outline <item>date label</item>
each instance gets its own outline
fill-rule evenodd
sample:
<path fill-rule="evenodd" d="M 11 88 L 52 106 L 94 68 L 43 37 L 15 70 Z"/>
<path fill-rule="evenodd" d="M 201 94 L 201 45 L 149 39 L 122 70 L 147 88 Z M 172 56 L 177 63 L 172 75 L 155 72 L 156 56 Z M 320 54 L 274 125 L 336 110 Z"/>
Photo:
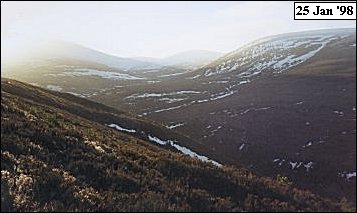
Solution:
<path fill-rule="evenodd" d="M 356 2 L 294 2 L 294 19 L 297 20 L 356 20 Z"/>

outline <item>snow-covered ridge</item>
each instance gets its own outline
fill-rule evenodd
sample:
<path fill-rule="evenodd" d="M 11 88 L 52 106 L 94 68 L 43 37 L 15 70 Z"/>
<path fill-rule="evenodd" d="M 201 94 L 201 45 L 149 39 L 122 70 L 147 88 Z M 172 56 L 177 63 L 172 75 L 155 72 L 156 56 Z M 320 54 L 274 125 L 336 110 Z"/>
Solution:
<path fill-rule="evenodd" d="M 318 35 L 294 36 L 279 38 L 259 40 L 245 46 L 225 56 L 226 60 L 221 62 L 214 67 L 211 67 L 206 70 L 204 74 L 206 77 L 238 70 L 243 71 L 237 77 L 248 78 L 257 75 L 266 70 L 270 70 L 274 73 L 280 73 L 292 67 L 304 62 L 312 57 L 330 42 L 339 38 L 339 36 L 332 34 L 328 35 L 324 34 Z"/>

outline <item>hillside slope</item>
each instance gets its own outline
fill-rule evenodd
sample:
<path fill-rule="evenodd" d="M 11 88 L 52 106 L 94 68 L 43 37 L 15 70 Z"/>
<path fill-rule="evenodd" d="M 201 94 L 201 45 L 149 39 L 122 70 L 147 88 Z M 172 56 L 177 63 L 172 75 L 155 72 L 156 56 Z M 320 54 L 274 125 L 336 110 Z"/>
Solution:
<path fill-rule="evenodd" d="M 295 189 L 285 177 L 279 177 L 278 181 L 262 177 L 258 177 L 245 170 L 231 167 L 220 167 L 161 148 L 141 139 L 136 135 L 115 130 L 104 125 L 112 115 L 118 124 L 120 119 L 133 119 L 133 123 L 140 123 L 144 129 L 146 124 L 114 109 L 67 94 L 49 91 L 8 79 L 1 80 L 1 210 L 24 211 L 155 211 L 178 211 L 182 210 L 195 211 L 343 211 L 352 211 L 346 203 L 337 204 L 308 192 Z M 159 135 L 160 131 L 153 128 L 150 133 Z"/>
<path fill-rule="evenodd" d="M 110 94 L 90 97 L 91 99 L 108 105 L 126 110 L 173 127 L 177 131 L 187 135 L 199 143 L 196 150 L 224 164 L 242 165 L 260 174 L 274 177 L 278 174 L 285 174 L 299 186 L 329 197 L 340 199 L 345 197 L 352 202 L 356 203 L 356 34 L 355 29 L 329 29 L 279 35 L 258 40 L 235 51 L 198 70 L 178 76 L 173 76 L 169 79 L 152 85 L 138 86 L 127 89 L 113 89 Z"/>

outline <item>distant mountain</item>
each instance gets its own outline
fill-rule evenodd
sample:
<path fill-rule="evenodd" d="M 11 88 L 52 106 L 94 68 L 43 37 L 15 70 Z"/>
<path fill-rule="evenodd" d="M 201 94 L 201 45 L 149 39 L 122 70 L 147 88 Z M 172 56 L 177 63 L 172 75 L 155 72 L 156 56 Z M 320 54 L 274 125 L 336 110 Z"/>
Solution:
<path fill-rule="evenodd" d="M 24 38 L 12 37 L 14 38 L 4 38 L 1 55 L 2 61 L 2 65 L 6 66 L 10 65 L 27 64 L 32 64 L 50 60 L 77 60 L 86 62 L 102 64 L 114 68 L 125 70 L 134 70 L 157 69 L 165 67 L 190 68 L 191 69 L 200 67 L 218 58 L 224 54 L 222 53 L 203 50 L 196 50 L 183 52 L 164 58 L 138 57 L 130 58 L 120 57 L 108 54 L 70 42 L 54 40 L 45 40 L 39 41 L 39 39 L 33 38 L 24 39 Z"/>
<path fill-rule="evenodd" d="M 311 193 L 294 188 L 291 182 L 285 176 L 278 176 L 276 180 L 257 176 L 243 169 L 221 166 L 208 162 L 201 156 L 195 155 L 191 150 L 178 146 L 174 137 L 179 135 L 164 128 L 161 131 L 159 126 L 105 106 L 68 94 L 49 91 L 8 79 L 1 79 L 1 211 L 354 211 L 345 203 L 336 203 Z M 171 144 L 172 149 L 181 151 L 194 157 L 190 158 L 165 148 Z"/>
<path fill-rule="evenodd" d="M 193 50 L 191 51 L 187 51 L 179 53 L 163 58 L 138 57 L 134 59 L 137 59 L 143 61 L 145 61 L 158 64 L 162 66 L 169 66 L 185 68 L 198 68 L 218 58 L 223 55 L 223 53 L 211 51 L 203 50 Z"/>
<path fill-rule="evenodd" d="M 354 29 L 328 29 L 326 30 L 317 30 L 283 34 L 262 38 L 247 44 L 236 50 L 231 52 L 208 64 L 202 68 L 203 72 L 203 76 L 208 77 L 221 74 L 227 74 L 231 73 L 238 74 L 238 78 L 248 78 L 258 76 L 270 72 L 274 74 L 278 74 L 283 72 L 306 61 L 315 55 L 329 43 L 340 39 L 344 39 L 352 35 L 357 31 Z"/>
<path fill-rule="evenodd" d="M 153 63 L 136 60 L 135 59 L 119 57 L 111 55 L 73 43 L 62 41 L 33 41 L 37 43 L 30 46 L 32 47 L 27 49 L 24 43 L 24 47 L 21 51 L 21 42 L 17 47 L 16 54 L 11 51 L 11 47 L 9 44 L 9 47 L 2 49 L 2 64 L 6 65 L 11 62 L 16 63 L 27 63 L 51 60 L 66 59 L 83 61 L 102 64 L 107 66 L 124 70 L 133 69 L 137 69 L 154 68 L 159 67 Z M 11 44 L 16 43 L 16 39 L 10 43 Z M 7 46 L 6 42 L 3 43 Z"/>
<path fill-rule="evenodd" d="M 223 53 L 210 51 L 202 50 L 195 50 L 191 51 L 188 51 L 180 53 L 175 54 L 165 58 L 161 61 L 165 64 L 173 66 L 177 65 L 184 66 L 190 66 L 194 67 L 195 66 L 201 66 L 214 60 L 218 58 L 223 55 Z"/>

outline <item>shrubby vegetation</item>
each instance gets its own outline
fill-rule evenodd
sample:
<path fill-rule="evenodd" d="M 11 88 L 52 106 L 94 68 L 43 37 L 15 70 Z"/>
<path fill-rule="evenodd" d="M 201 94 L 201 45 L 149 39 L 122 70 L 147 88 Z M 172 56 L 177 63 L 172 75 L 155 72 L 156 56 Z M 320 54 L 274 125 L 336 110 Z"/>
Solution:
<path fill-rule="evenodd" d="M 79 115 L 57 107 L 52 94 L 46 94 L 49 104 L 37 103 L 35 98 L 21 98 L 11 91 L 19 90 L 19 83 L 14 81 L 2 82 L 8 86 L 1 93 L 1 211 L 8 211 L 354 211 L 346 201 L 338 203 L 317 196 L 308 191 L 298 190 L 284 177 L 280 177 L 276 180 L 264 177 L 258 177 L 244 169 L 226 166 L 222 168 L 161 148 L 135 137 L 110 129 L 99 123 Z M 36 95 L 32 93 L 28 97 Z"/>

